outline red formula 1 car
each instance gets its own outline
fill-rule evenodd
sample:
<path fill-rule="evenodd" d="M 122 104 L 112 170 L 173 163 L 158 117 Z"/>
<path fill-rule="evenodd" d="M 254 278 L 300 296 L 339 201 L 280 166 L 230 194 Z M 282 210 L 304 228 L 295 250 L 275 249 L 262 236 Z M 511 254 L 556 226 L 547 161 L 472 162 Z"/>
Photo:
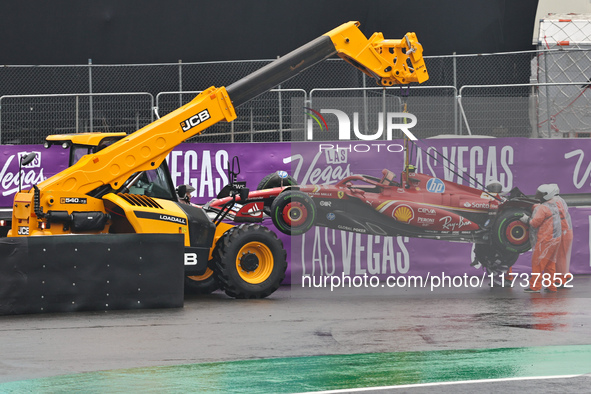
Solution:
<path fill-rule="evenodd" d="M 501 187 L 499 183 L 490 183 L 484 191 L 415 172 L 413 166 L 408 166 L 397 183 L 394 172 L 384 169 L 382 178 L 363 175 L 352 175 L 333 185 L 298 185 L 283 171 L 267 176 L 260 184 L 258 190 L 249 193 L 247 199 L 230 201 L 230 197 L 214 200 L 205 207 L 215 211 L 230 203 L 235 204 L 231 220 L 242 221 L 262 221 L 264 214 L 270 216 L 277 229 L 285 234 L 296 235 L 303 234 L 315 225 L 346 231 L 384 236 L 403 236 L 472 243 L 476 244 L 474 265 L 481 264 L 490 272 L 504 272 L 516 262 L 518 255 L 530 249 L 528 226 L 519 220 L 523 214 L 531 215 L 532 208 L 536 201 L 528 198 L 515 187 L 506 198 L 500 195 Z"/>

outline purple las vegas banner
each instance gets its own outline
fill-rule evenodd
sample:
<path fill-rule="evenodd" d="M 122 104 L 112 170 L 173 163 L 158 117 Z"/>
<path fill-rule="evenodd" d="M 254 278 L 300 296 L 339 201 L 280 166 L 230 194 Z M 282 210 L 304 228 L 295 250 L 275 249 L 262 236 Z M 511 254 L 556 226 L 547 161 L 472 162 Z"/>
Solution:
<path fill-rule="evenodd" d="M 411 152 L 410 162 L 422 173 L 472 187 L 496 181 L 500 182 L 505 193 L 518 186 L 525 194 L 533 195 L 541 183 L 558 183 L 563 194 L 591 193 L 591 156 L 590 152 L 591 140 L 550 140 L 473 138 L 468 139 L 438 139 L 419 141 Z M 291 244 L 292 280 L 298 280 L 303 275 L 319 276 L 344 274 L 348 276 L 372 275 L 382 277 L 402 275 L 424 275 L 444 272 L 449 275 L 480 275 L 483 271 L 469 266 L 472 260 L 472 244 L 403 237 L 383 237 L 316 227 L 302 236 L 293 238 Z M 400 176 L 405 161 L 401 147 L 402 141 L 382 142 L 371 141 L 371 143 L 312 143 L 293 144 L 290 158 L 286 160 L 292 163 L 292 174 L 300 184 L 333 184 L 344 177 L 354 174 L 364 174 L 381 178 L 383 169 L 389 169 Z M 591 273 L 590 248 L 591 199 L 589 207 L 572 207 L 570 211 L 575 229 L 571 270 L 574 274 Z M 514 272 L 531 272 L 531 251 L 521 255 L 514 267 Z"/>
<path fill-rule="evenodd" d="M 228 162 L 235 156 L 239 157 L 241 170 L 238 180 L 245 181 L 253 191 L 264 176 L 279 170 L 287 171 L 301 184 L 332 185 L 352 173 L 380 177 L 385 168 L 400 176 L 404 164 L 403 141 L 396 141 L 271 143 L 213 144 L 181 144 L 167 158 L 174 185 L 189 184 L 196 188 L 193 203 L 204 203 L 214 198 L 228 180 Z M 411 153 L 410 162 L 422 173 L 469 186 L 477 186 L 473 178 L 484 185 L 494 180 L 502 183 L 504 193 L 517 186 L 526 194 L 533 194 L 541 183 L 558 183 L 562 194 L 591 193 L 591 140 L 581 139 L 550 140 L 517 138 L 456 138 L 452 139 L 430 139 L 419 141 Z M 472 245 L 404 237 L 382 237 L 316 227 L 299 237 L 289 237 L 276 230 L 269 219 L 264 223 L 277 233 L 287 250 L 294 279 L 302 274 L 393 275 L 419 275 L 444 271 L 448 275 L 478 274 L 483 271 L 470 267 Z M 0 146 L 0 207 L 10 207 L 20 181 L 25 189 L 64 169 L 68 163 L 67 151 L 55 146 L 47 150 L 38 145 Z M 591 274 L 590 242 L 591 207 L 570 207 L 575 229 L 571 270 L 575 274 Z M 22 169 L 19 176 L 18 157 L 32 151 L 40 152 L 36 160 Z M 524 253 L 513 267 L 518 272 L 527 272 L 530 268 L 531 253 Z"/>

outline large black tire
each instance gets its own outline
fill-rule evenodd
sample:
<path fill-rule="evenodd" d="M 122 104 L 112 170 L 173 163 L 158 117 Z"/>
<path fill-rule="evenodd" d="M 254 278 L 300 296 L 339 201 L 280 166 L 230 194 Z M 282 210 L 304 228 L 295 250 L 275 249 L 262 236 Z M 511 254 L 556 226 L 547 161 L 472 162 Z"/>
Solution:
<path fill-rule="evenodd" d="M 316 208 L 313 200 L 305 193 L 288 189 L 284 191 L 276 197 L 271 206 L 271 216 L 273 223 L 279 231 L 289 235 L 299 235 L 305 233 L 314 225 L 316 217 Z"/>
<path fill-rule="evenodd" d="M 185 290 L 185 294 L 210 294 L 220 288 L 220 283 L 214 271 L 208 268 L 206 272 L 202 275 L 198 276 L 189 276 L 185 277 L 184 286 Z"/>
<path fill-rule="evenodd" d="M 476 259 L 490 272 L 505 272 L 515 263 L 519 256 L 519 253 L 503 251 L 498 249 L 493 246 L 484 244 L 476 244 L 474 251 Z"/>
<path fill-rule="evenodd" d="M 493 226 L 491 235 L 493 244 L 497 249 L 504 251 L 516 253 L 522 253 L 528 251 L 531 247 L 529 239 L 529 226 L 519 220 L 524 215 L 532 215 L 528 210 L 519 208 L 510 208 L 499 213 Z"/>
<path fill-rule="evenodd" d="M 271 189 L 272 188 L 289 186 L 293 185 L 297 185 L 296 180 L 284 171 L 277 171 L 274 173 L 272 173 L 266 176 L 262 179 L 257 187 L 257 190 Z M 263 211 L 266 215 L 271 216 L 271 207 L 267 205 L 263 206 Z"/>
<path fill-rule="evenodd" d="M 484 244 L 474 244 L 474 251 L 475 259 L 481 264 L 488 274 L 493 274 L 493 280 L 499 285 L 502 277 L 501 274 L 506 274 L 517 260 L 520 254 L 518 253 L 500 250 L 493 246 Z"/>
<path fill-rule="evenodd" d="M 284 279 L 287 266 L 287 254 L 282 243 L 272 231 L 265 227 L 258 224 L 242 224 L 238 227 L 234 227 L 218 240 L 214 253 L 214 271 L 219 279 L 222 288 L 228 296 L 241 299 L 255 299 L 267 297 L 278 289 Z"/>
<path fill-rule="evenodd" d="M 285 171 L 278 171 L 268 175 L 263 178 L 258 185 L 256 190 L 260 190 L 286 186 L 297 185 L 297 183 L 295 179 L 287 174 Z"/>

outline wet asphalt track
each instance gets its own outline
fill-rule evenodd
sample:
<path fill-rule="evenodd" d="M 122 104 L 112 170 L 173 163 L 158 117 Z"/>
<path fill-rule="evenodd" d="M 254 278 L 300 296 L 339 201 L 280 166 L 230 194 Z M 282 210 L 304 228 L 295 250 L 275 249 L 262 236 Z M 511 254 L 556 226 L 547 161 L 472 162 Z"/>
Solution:
<path fill-rule="evenodd" d="M 187 296 L 183 309 L 122 311 L 12 316 L 0 316 L 0 392 L 110 391 L 131 392 L 161 391 L 276 392 L 316 391 L 361 386 L 386 386 L 381 392 L 496 392 L 510 389 L 543 392 L 558 388 L 563 392 L 587 392 L 591 378 L 584 376 L 550 379 L 521 380 L 530 376 L 579 375 L 591 373 L 591 276 L 578 276 L 573 283 L 574 287 L 555 293 L 527 294 L 520 288 L 412 289 L 314 289 L 282 288 L 266 300 L 233 300 L 220 293 L 204 296 Z M 512 378 L 517 380 L 422 386 L 436 382 Z"/>

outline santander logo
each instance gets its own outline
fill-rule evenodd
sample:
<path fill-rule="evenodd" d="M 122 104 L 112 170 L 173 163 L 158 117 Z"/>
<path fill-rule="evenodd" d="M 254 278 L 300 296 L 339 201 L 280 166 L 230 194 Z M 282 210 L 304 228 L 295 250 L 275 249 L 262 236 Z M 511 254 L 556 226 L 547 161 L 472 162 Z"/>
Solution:
<path fill-rule="evenodd" d="M 261 216 L 262 214 L 263 203 L 255 203 L 252 207 L 248 209 L 247 213 L 252 216 Z"/>

